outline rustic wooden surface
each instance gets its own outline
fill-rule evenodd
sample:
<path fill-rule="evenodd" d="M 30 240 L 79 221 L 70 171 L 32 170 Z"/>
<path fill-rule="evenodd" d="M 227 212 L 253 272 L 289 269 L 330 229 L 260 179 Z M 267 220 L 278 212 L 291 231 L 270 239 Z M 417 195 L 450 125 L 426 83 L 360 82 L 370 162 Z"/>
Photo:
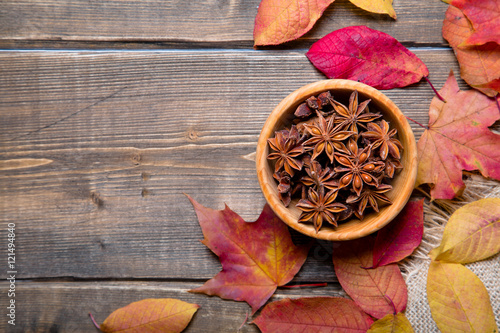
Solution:
<path fill-rule="evenodd" d="M 188 193 L 205 206 L 220 209 L 226 203 L 248 221 L 256 219 L 265 203 L 258 184 L 253 160 L 260 129 L 274 106 L 290 92 L 305 84 L 326 78 L 308 62 L 304 54 L 312 43 L 333 30 L 350 25 L 365 25 L 390 33 L 419 56 L 428 65 L 432 82 L 441 88 L 450 70 L 459 71 L 454 55 L 440 35 L 446 4 L 436 0 L 393 0 L 398 20 L 361 11 L 346 0 L 337 0 L 309 33 L 299 40 L 277 47 L 253 49 L 252 30 L 259 0 L 203 1 L 140 0 L 123 1 L 63 0 L 3 0 L 0 6 L 0 199 L 1 234 L 5 236 L 8 223 L 16 223 L 16 327 L 8 325 L 4 311 L 7 305 L 6 258 L 1 266 L 0 332 L 95 332 L 87 314 L 91 311 L 100 323 L 117 307 L 148 297 L 173 297 L 202 305 L 186 332 L 237 332 L 250 308 L 246 304 L 186 292 L 215 275 L 221 269 L 217 258 L 198 241 L 203 237 L 192 207 L 183 193 Z M 330 261 L 331 243 L 316 241 L 306 264 L 292 283 L 329 282 L 328 287 L 293 290 L 279 289 L 273 300 L 291 295 L 341 295 Z M 433 93 L 425 82 L 385 92 L 409 117 L 426 124 L 428 108 Z M 243 325 L 240 332 L 258 332 L 255 325 Z M 424 129 L 412 123 L 417 139 Z M 306 238 L 293 232 L 296 242 L 308 242 Z"/>

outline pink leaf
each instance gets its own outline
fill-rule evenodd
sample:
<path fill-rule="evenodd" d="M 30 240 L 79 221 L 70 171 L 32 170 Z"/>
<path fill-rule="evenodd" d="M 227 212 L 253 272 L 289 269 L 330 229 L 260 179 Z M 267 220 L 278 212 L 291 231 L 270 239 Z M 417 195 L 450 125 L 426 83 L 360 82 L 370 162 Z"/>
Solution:
<path fill-rule="evenodd" d="M 362 26 L 353 26 L 334 31 L 313 44 L 306 55 L 316 68 L 323 72 L 328 78 L 348 79 L 362 82 L 378 89 L 389 89 L 406 86 L 419 81 L 425 76 L 429 75 L 428 69 L 422 61 L 414 54 L 388 34 Z"/>
<path fill-rule="evenodd" d="M 402 312 L 406 308 L 407 300 L 407 287 L 397 264 L 391 264 L 371 269 L 364 268 L 372 265 L 373 259 L 373 251 L 374 237 L 369 236 L 359 239 L 350 241 L 334 243 L 333 260 L 335 272 L 341 285 L 348 295 L 367 313 L 375 318 L 379 319 L 390 313 Z"/>
<path fill-rule="evenodd" d="M 373 257 L 373 267 L 383 266 L 391 263 L 395 263 L 409 256 L 418 246 L 421 242 L 423 234 L 423 199 L 416 201 L 409 201 L 405 207 L 391 223 L 379 231 L 376 238 Z"/>

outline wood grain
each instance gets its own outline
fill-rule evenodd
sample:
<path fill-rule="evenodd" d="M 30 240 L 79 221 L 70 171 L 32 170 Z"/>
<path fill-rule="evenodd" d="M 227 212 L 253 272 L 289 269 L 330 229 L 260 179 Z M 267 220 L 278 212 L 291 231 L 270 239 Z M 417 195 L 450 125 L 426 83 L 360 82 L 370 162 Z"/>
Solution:
<path fill-rule="evenodd" d="M 87 282 L 19 282 L 16 291 L 16 327 L 10 327 L 6 320 L 0 320 L 0 331 L 5 332 L 97 332 L 87 314 L 92 313 L 98 323 L 102 323 L 111 312 L 132 302 L 148 298 L 173 298 L 201 305 L 184 333 L 242 332 L 259 332 L 256 326 L 250 323 L 258 314 L 248 319 L 244 326 L 246 314 L 251 312 L 250 307 L 244 302 L 237 302 L 199 294 L 192 294 L 187 291 L 199 285 L 193 283 L 171 282 L 150 282 L 146 281 L 130 282 L 105 281 Z M 334 285 L 318 288 L 279 289 L 269 301 L 275 301 L 287 297 L 291 298 L 321 296 L 334 296 L 345 297 L 345 293 L 338 287 Z M 8 290 L 7 282 L 1 281 L 0 290 Z M 2 298 L 2 308 L 5 303 Z"/>
<path fill-rule="evenodd" d="M 61 41 L 78 42 L 82 44 L 69 44 L 75 47 L 102 47 L 91 42 L 125 42 L 168 43 L 164 47 L 171 47 L 176 44 L 186 44 L 193 48 L 202 45 L 206 47 L 250 47 L 253 43 L 253 27 L 255 17 L 260 0 L 244 0 L 218 1 L 214 0 L 192 1 L 136 0 L 129 1 L 115 0 L 94 1 L 82 0 L 48 1 L 30 0 L 3 0 L 0 12 L 0 47 L 39 47 L 45 41 L 53 41 L 59 44 Z M 366 25 L 372 28 L 386 32 L 407 45 L 445 45 L 441 35 L 441 27 L 447 5 L 439 1 L 431 0 L 420 0 L 417 5 L 412 1 L 394 1 L 394 7 L 399 18 L 395 21 L 386 15 L 373 14 L 362 10 L 345 0 L 337 0 L 328 9 L 312 30 L 297 42 L 286 44 L 292 47 L 306 47 L 316 40 L 336 29 L 353 25 Z"/>
<path fill-rule="evenodd" d="M 307 60 L 302 52 L 229 51 L 110 52 L 0 52 L 0 158 L 8 163 L 21 163 L 27 159 L 52 163 L 32 163 L 29 167 L 0 170 L 0 218 L 3 223 L 15 222 L 17 227 L 16 249 L 19 256 L 18 268 L 24 278 L 72 277 L 83 278 L 133 278 L 208 279 L 221 270 L 217 258 L 198 241 L 203 238 L 194 211 L 183 193 L 188 193 L 203 205 L 221 210 L 225 203 L 249 222 L 257 218 L 265 202 L 258 183 L 253 159 L 260 130 L 271 110 L 290 92 L 305 84 L 324 78 Z M 385 92 L 407 116 L 426 124 L 429 103 L 433 93 L 427 84 L 421 83 L 405 89 L 396 89 Z M 434 84 L 439 87 L 445 82 L 450 67 L 458 70 L 451 49 L 414 51 L 429 67 Z M 319 244 L 311 258 L 299 275 L 297 281 L 334 281 L 327 245 Z M 411 124 L 418 139 L 423 130 L 419 126 Z M 296 236 L 299 242 L 307 241 L 304 237 Z"/>

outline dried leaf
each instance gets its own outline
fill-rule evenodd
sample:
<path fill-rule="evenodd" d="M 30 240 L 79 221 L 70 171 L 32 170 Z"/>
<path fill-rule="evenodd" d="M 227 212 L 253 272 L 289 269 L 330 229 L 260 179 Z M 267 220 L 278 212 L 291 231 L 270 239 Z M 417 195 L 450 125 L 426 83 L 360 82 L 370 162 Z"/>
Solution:
<path fill-rule="evenodd" d="M 190 291 L 194 292 L 220 296 L 222 298 L 240 301 L 245 301 L 251 306 L 254 313 L 269 299 L 278 286 L 282 286 L 290 281 L 300 269 L 306 259 L 309 248 L 308 246 L 294 246 L 288 228 L 274 213 L 268 205 L 265 206 L 257 221 L 250 223 L 246 222 L 226 206 L 224 210 L 215 210 L 204 207 L 188 196 L 195 210 L 205 238 L 202 242 L 219 257 L 222 265 L 222 271 L 199 288 Z"/>
<path fill-rule="evenodd" d="M 460 9 L 465 14 L 472 24 L 474 31 L 474 33 L 468 37 L 464 44 L 469 45 L 481 45 L 490 42 L 494 42 L 500 45 L 500 5 L 498 0 L 482 0 L 478 1 L 464 0 L 453 0 L 450 4 Z"/>
<path fill-rule="evenodd" d="M 348 295 L 367 313 L 376 318 L 383 318 L 386 314 L 404 311 L 407 303 L 407 287 L 397 264 L 391 264 L 371 269 L 362 268 L 371 266 L 373 261 L 373 255 L 372 251 L 374 242 L 374 237 L 369 236 L 357 240 L 334 243 L 333 260 L 335 272 L 341 285 Z"/>
<path fill-rule="evenodd" d="M 405 207 L 391 223 L 379 231 L 376 238 L 373 255 L 373 267 L 383 266 L 391 263 L 395 263 L 409 256 L 418 246 L 421 242 L 423 234 L 423 199 L 416 201 L 409 201 Z"/>
<path fill-rule="evenodd" d="M 315 332 L 335 332 L 364 333 L 374 321 L 365 313 L 352 301 L 344 298 L 332 297 L 313 297 L 311 298 L 285 299 L 273 302 L 269 304 L 264 308 L 259 316 L 253 321 L 263 333 L 270 332 L 280 332 L 297 333 L 310 332 L 313 327 Z"/>
<path fill-rule="evenodd" d="M 389 314 L 382 318 L 374 322 L 370 328 L 366 333 L 413 333 L 414 331 L 411 324 L 403 313 L 399 313 L 395 315 L 393 314 Z"/>
<path fill-rule="evenodd" d="M 352 3 L 362 9 L 371 12 L 381 14 L 387 14 L 396 20 L 396 14 L 392 6 L 393 0 L 348 0 Z"/>
<path fill-rule="evenodd" d="M 416 186 L 423 184 L 433 184 L 430 192 L 433 199 L 450 199 L 461 192 L 465 186 L 462 180 L 462 170 L 479 170 L 483 176 L 500 180 L 500 135 L 495 134 L 488 129 L 500 116 L 495 101 L 474 90 L 460 91 L 452 71 L 443 88 L 438 92 L 446 101 L 445 103 L 434 96 L 430 106 L 429 117 L 429 127 L 423 134 L 417 144 L 419 162 Z"/>
<path fill-rule="evenodd" d="M 493 43 L 488 43 L 480 46 L 470 47 L 465 47 L 459 46 L 463 43 L 472 35 L 474 31 L 471 26 L 470 23 L 461 10 L 452 6 L 448 7 L 442 29 L 443 38 L 445 38 L 453 49 L 460 65 L 460 75 L 468 84 L 474 88 L 479 90 L 490 97 L 494 96 L 500 92 L 500 45 Z"/>
<path fill-rule="evenodd" d="M 321 71 L 329 78 L 348 79 L 362 82 L 378 89 L 390 89 L 398 87 L 403 87 L 421 80 L 421 78 L 429 74 L 427 67 L 418 57 L 389 35 L 379 31 L 371 29 L 365 26 L 353 26 L 337 30 L 327 35 L 312 45 L 306 55 L 315 67 Z"/>
<path fill-rule="evenodd" d="M 432 250 L 429 254 L 432 259 L 441 261 L 457 263 L 469 263 L 485 259 L 500 252 L 500 198 L 486 198 L 468 204 L 455 211 L 446 224 L 440 246 Z"/>
<path fill-rule="evenodd" d="M 126 333 L 139 332 L 160 332 L 173 333 L 182 332 L 190 322 L 192 317 L 199 307 L 198 305 L 189 303 L 174 299 L 146 299 L 130 304 L 117 310 L 110 314 L 100 327 L 101 331 L 105 333 L 118 332 Z"/>
<path fill-rule="evenodd" d="M 432 316 L 441 332 L 498 332 L 488 293 L 482 282 L 477 276 L 464 266 L 460 264 L 432 261 L 430 265 L 427 280 L 427 296 Z"/>
<path fill-rule="evenodd" d="M 335 0 L 262 0 L 259 6 L 254 26 L 254 45 L 275 45 L 290 41 L 298 38 L 310 30 L 326 9 Z"/>

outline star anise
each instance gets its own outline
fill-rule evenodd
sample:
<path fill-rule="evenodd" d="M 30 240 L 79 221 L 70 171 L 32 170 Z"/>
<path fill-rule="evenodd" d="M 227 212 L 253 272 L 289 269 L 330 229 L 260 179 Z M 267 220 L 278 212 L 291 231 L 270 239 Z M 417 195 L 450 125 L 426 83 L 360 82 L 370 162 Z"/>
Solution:
<path fill-rule="evenodd" d="M 384 174 L 389 178 L 393 178 L 396 170 L 404 168 L 400 160 L 394 158 L 388 157 L 385 161 L 385 165 Z"/>
<path fill-rule="evenodd" d="M 358 92 L 354 91 L 350 96 L 349 104 L 349 108 L 345 107 L 345 106 L 337 101 L 333 100 L 332 104 L 334 108 L 337 113 L 336 122 L 341 124 L 346 130 L 358 133 L 358 125 L 364 128 L 366 126 L 362 123 L 368 123 L 382 116 L 378 113 L 365 112 L 370 101 L 370 99 L 364 101 L 358 104 Z"/>
<path fill-rule="evenodd" d="M 272 160 L 276 160 L 275 168 L 275 172 L 279 172 L 283 168 L 292 178 L 294 174 L 294 170 L 302 170 L 303 163 L 299 156 L 304 153 L 304 148 L 302 144 L 300 144 L 300 136 L 295 126 L 291 127 L 290 131 L 281 131 L 277 132 L 274 138 L 267 139 L 270 146 L 275 152 L 268 155 L 268 159 Z"/>
<path fill-rule="evenodd" d="M 351 195 L 346 199 L 346 203 L 350 204 L 354 203 L 359 202 L 357 208 L 354 212 L 359 219 L 363 219 L 365 210 L 368 204 L 370 205 L 375 212 L 379 212 L 379 208 L 378 201 L 389 204 L 393 202 L 384 194 L 392 189 L 392 186 L 385 184 L 380 184 L 377 188 L 369 187 L 365 187 L 359 196 L 357 195 Z"/>
<path fill-rule="evenodd" d="M 379 152 L 381 158 L 385 161 L 389 153 L 395 158 L 400 160 L 400 151 L 403 148 L 401 142 L 394 137 L 397 133 L 397 129 L 393 128 L 394 129 L 389 130 L 389 125 L 384 119 L 379 122 L 380 125 L 373 123 L 369 123 L 367 126 L 368 131 L 361 133 L 363 137 L 368 139 L 371 142 L 374 149 L 380 147 Z"/>
<path fill-rule="evenodd" d="M 278 185 L 277 187 L 280 200 L 282 201 L 286 208 L 290 204 L 291 200 L 292 192 L 292 183 L 290 175 L 284 171 L 280 172 L 274 172 L 273 177 L 278 181 Z"/>
<path fill-rule="evenodd" d="M 383 162 L 380 162 L 369 160 L 371 152 L 371 147 L 368 146 L 361 150 L 358 149 L 358 145 L 354 140 L 350 140 L 349 145 L 351 151 L 349 155 L 345 155 L 339 154 L 335 156 L 336 161 L 342 165 L 333 169 L 337 172 L 344 172 L 339 182 L 339 187 L 342 188 L 347 186 L 352 183 L 352 187 L 355 192 L 359 196 L 363 188 L 363 184 L 365 184 L 378 187 L 379 183 L 376 175 L 381 172 L 384 166 Z"/>
<path fill-rule="evenodd" d="M 319 113 L 317 113 L 318 119 L 314 124 L 305 124 L 304 126 L 311 136 L 312 137 L 303 143 L 305 147 L 313 146 L 313 154 L 311 158 L 313 160 L 324 151 L 325 151 L 331 163 L 333 163 L 335 150 L 346 153 L 348 152 L 344 144 L 341 142 L 355 133 L 353 132 L 342 130 L 342 126 L 335 126 L 334 117 L 331 117 L 327 123 L 326 119 Z"/>
<path fill-rule="evenodd" d="M 317 190 L 323 186 L 331 190 L 336 190 L 339 184 L 337 180 L 333 179 L 336 173 L 328 167 L 323 169 L 320 163 L 316 161 L 312 161 L 309 167 L 305 167 L 306 175 L 301 178 L 301 182 L 305 185 L 313 188 Z"/>
<path fill-rule="evenodd" d="M 326 221 L 332 225 L 337 226 L 337 214 L 348 208 L 345 205 L 335 202 L 337 195 L 337 190 L 330 191 L 325 194 L 325 188 L 321 186 L 317 192 L 314 189 L 310 188 L 308 194 L 308 199 L 301 199 L 296 205 L 302 212 L 299 218 L 299 222 L 303 222 L 312 221 L 317 232 L 319 231 L 324 221 Z"/>

